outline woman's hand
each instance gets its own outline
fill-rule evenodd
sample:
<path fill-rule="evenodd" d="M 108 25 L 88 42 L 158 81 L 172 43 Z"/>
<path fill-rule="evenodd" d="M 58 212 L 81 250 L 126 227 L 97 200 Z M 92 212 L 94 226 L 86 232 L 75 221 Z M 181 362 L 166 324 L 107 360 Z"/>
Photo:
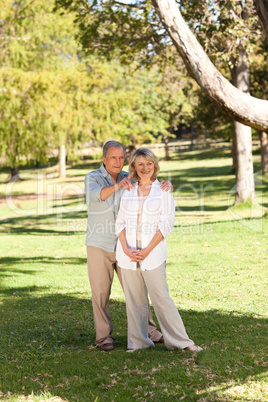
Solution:
<path fill-rule="evenodd" d="M 124 253 L 129 257 L 132 262 L 140 262 L 141 260 L 141 256 L 138 255 L 139 251 L 139 250 L 129 248 L 125 248 L 127 249 L 124 249 Z"/>
<path fill-rule="evenodd" d="M 151 252 L 164 238 L 164 237 L 159 229 L 158 230 L 150 242 L 148 246 L 143 249 L 140 250 L 136 250 L 136 258 L 138 262 L 141 261 L 143 261 Z"/>
<path fill-rule="evenodd" d="M 143 260 L 149 255 L 151 250 L 147 247 L 145 248 L 140 250 L 136 250 L 136 258 L 139 260 L 137 261 L 141 261 Z"/>

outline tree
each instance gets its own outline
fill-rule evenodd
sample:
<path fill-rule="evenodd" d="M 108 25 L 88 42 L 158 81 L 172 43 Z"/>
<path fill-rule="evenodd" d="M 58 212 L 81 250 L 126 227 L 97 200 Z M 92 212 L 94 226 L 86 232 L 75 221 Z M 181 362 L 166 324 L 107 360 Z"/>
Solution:
<path fill-rule="evenodd" d="M 44 134 L 47 124 L 47 116 L 39 105 L 44 93 L 44 89 L 40 74 L 36 73 L 27 73 L 19 71 L 15 69 L 0 69 L 0 85 L 1 89 L 0 96 L 0 147 L 1 153 L 7 159 L 8 165 L 12 170 L 12 180 L 19 180 L 18 171 L 18 166 L 20 165 L 22 158 L 32 158 L 42 162 L 46 158 L 45 153 L 49 140 L 49 136 Z M 31 134 L 35 131 L 35 137 Z"/>
<path fill-rule="evenodd" d="M 267 54 L 268 44 L 264 41 L 258 42 L 258 46 L 255 50 L 254 55 L 251 55 L 251 91 L 254 96 L 268 98 L 268 87 L 267 83 L 268 71 L 268 58 Z M 267 139 L 268 133 L 259 131 L 257 133 L 259 137 L 260 141 L 261 155 L 261 164 L 262 170 L 266 173 L 268 173 L 268 150 Z"/>
<path fill-rule="evenodd" d="M 174 133 L 180 124 L 191 125 L 194 113 L 193 110 L 196 105 L 196 98 L 191 98 L 190 93 L 192 85 L 186 75 L 185 70 L 180 59 L 178 59 L 174 65 L 167 65 L 161 69 L 156 67 L 152 68 L 155 72 L 150 88 L 146 88 L 148 100 L 150 103 L 154 116 L 163 120 L 163 127 L 161 131 L 162 141 L 165 147 L 165 160 L 170 160 L 169 149 L 169 138 L 174 137 Z"/>
<path fill-rule="evenodd" d="M 233 125 L 235 131 L 234 144 L 237 173 L 236 178 L 237 185 L 236 202 L 244 201 L 249 197 L 254 199 L 254 186 L 242 186 L 245 180 L 249 183 L 249 178 L 253 173 L 251 142 L 251 130 L 247 128 L 241 122 L 256 128 L 263 127 L 268 130 L 268 102 L 249 96 L 249 88 L 245 91 L 239 84 L 240 80 L 239 75 L 242 68 L 236 68 L 237 64 L 247 66 L 245 59 L 246 50 L 241 51 L 241 46 L 245 46 L 245 38 L 248 34 L 250 26 L 255 29 L 256 17 L 244 18 L 250 8 L 247 2 L 239 2 L 235 4 L 231 1 L 225 2 L 219 1 L 191 2 L 191 14 L 193 8 L 196 12 L 193 24 L 199 37 L 202 30 L 206 32 L 206 37 L 202 44 L 206 48 L 212 32 L 219 48 L 217 54 L 221 53 L 221 58 L 228 58 L 233 71 L 233 84 L 223 77 L 212 63 L 183 19 L 175 0 L 153 0 L 156 11 L 166 30 L 183 59 L 188 70 L 209 98 L 227 114 L 236 120 Z M 139 46 L 146 44 L 146 38 L 147 34 L 147 45 L 145 53 L 151 57 L 150 50 L 153 48 L 163 54 L 163 49 L 169 45 L 168 39 L 159 28 L 159 21 L 153 11 L 148 12 L 149 3 L 143 2 L 128 5 L 108 0 L 101 4 L 101 8 L 88 6 L 88 9 L 84 8 L 83 18 L 83 24 L 80 24 L 80 39 L 85 49 L 94 50 L 94 46 L 105 54 L 114 54 L 117 45 L 120 53 L 126 53 L 125 57 L 129 57 L 129 45 L 139 41 Z M 231 56 L 224 47 L 223 38 L 232 49 Z M 186 15 L 190 10 L 185 2 L 181 0 L 181 7 L 186 9 Z M 77 10 L 77 2 L 71 2 L 67 4 Z M 163 38 L 162 42 L 155 38 L 156 33 Z M 88 42 L 88 32 L 93 39 L 90 45 Z M 111 23 L 107 22 L 107 13 L 111 17 Z M 87 11 L 90 16 L 89 20 L 85 20 Z M 210 13 L 214 6 L 216 9 L 215 13 Z M 147 24 L 146 35 L 144 33 L 147 18 Z M 136 25 L 132 23 L 131 18 L 135 19 Z M 126 29 L 130 30 L 130 34 L 126 33 Z M 118 23 L 115 30 L 115 20 Z M 240 46 L 234 46 L 237 41 Z M 251 24 L 246 24 L 249 19 Z M 120 15 L 120 21 L 116 18 Z M 223 11 L 226 6 L 227 12 Z M 248 49 L 250 44 L 246 43 Z M 242 156 L 246 153 L 247 157 Z M 104 19 L 106 15 L 106 24 Z"/>
<path fill-rule="evenodd" d="M 207 32 L 208 28 L 212 36 L 213 45 L 210 49 L 211 56 L 216 53 L 220 60 L 227 61 L 232 75 L 232 84 L 242 92 L 249 95 L 250 91 L 249 52 L 253 53 L 252 46 L 248 40 L 250 30 L 255 30 L 256 43 L 260 33 L 256 27 L 256 19 L 253 14 L 251 5 L 249 1 L 241 2 L 235 2 L 231 1 L 227 4 L 222 5 L 222 1 L 215 1 L 216 10 L 218 15 L 214 22 L 212 17 L 206 21 L 203 21 L 203 26 L 199 25 L 201 31 Z M 233 148 L 234 164 L 236 171 L 236 186 L 235 203 L 244 202 L 249 198 L 254 200 L 255 194 L 254 189 L 252 147 L 252 139 L 251 128 L 235 120 L 233 122 Z M 205 44 L 208 39 L 203 36 Z M 221 34 L 218 33 L 219 27 Z"/>
<path fill-rule="evenodd" d="M 4 10 L 2 32 L 4 39 L 3 52 L 7 56 L 1 60 L 0 76 L 2 80 L 0 95 L 0 102 L 3 106 L 2 123 L 0 133 L 2 153 L 8 148 L 13 149 L 6 159 L 13 172 L 22 159 L 34 159 L 40 162 L 46 161 L 47 148 L 59 148 L 59 168 L 61 177 L 65 176 L 66 151 L 73 159 L 75 146 L 91 138 L 103 142 L 109 138 L 114 137 L 131 147 L 152 140 L 160 132 L 165 133 L 170 124 L 165 121 L 166 116 L 161 113 L 155 114 L 152 98 L 153 89 L 160 85 L 161 72 L 144 70 L 136 71 L 132 68 L 123 67 L 118 61 L 107 62 L 103 59 L 98 60 L 91 56 L 78 59 L 74 53 L 79 50 L 74 45 L 70 27 L 70 18 L 63 30 L 62 25 L 65 18 L 61 21 L 58 15 L 52 18 L 53 26 L 50 25 L 51 2 L 45 3 L 39 0 L 40 16 L 35 8 L 31 9 L 32 3 L 27 1 L 16 6 L 12 3 Z M 32 27 L 39 17 L 39 30 Z M 14 39 L 17 51 L 10 45 Z M 22 132 L 21 121 L 25 122 L 25 128 Z M 34 23 L 29 19 L 32 12 L 34 19 Z M 11 30 L 15 35 L 10 37 Z M 14 76 L 16 80 L 9 79 Z M 8 101 L 8 107 L 4 107 Z"/>
<path fill-rule="evenodd" d="M 0 67 L 8 67 L 21 69 L 27 71 L 55 70 L 73 62 L 77 56 L 78 48 L 74 37 L 75 33 L 73 22 L 74 18 L 72 14 L 65 14 L 53 13 L 54 0 L 18 0 L 15 2 L 11 0 L 0 0 Z"/>
<path fill-rule="evenodd" d="M 237 2 L 232 1 L 224 2 L 217 0 L 212 2 L 206 1 L 196 10 L 191 10 L 191 14 L 198 27 L 198 37 L 201 42 L 209 51 L 210 57 L 217 59 L 217 64 L 228 64 L 232 74 L 232 83 L 243 92 L 248 94 L 250 93 L 249 74 L 249 60 L 258 50 L 259 44 L 261 40 L 261 33 L 257 25 L 258 21 L 254 13 L 253 5 L 251 1 Z M 233 155 L 234 165 L 236 169 L 236 204 L 249 198 L 254 199 L 253 164 L 251 138 L 251 132 L 250 128 L 234 120 L 233 125 Z M 254 32 L 255 39 L 254 43 L 249 42 L 250 32 Z M 208 37 L 210 37 L 210 43 L 208 43 Z M 252 83 L 257 82 L 253 78 Z"/>
<path fill-rule="evenodd" d="M 262 26 L 264 34 L 265 34 L 267 42 L 268 40 L 268 4 L 266 0 L 253 0 Z"/>
<path fill-rule="evenodd" d="M 245 94 L 231 84 L 227 79 L 223 77 L 212 63 L 183 19 L 175 0 L 152 0 L 156 10 L 167 31 L 172 39 L 174 44 L 182 57 L 189 72 L 213 102 L 223 110 L 230 116 L 241 123 L 249 125 L 257 129 L 268 130 L 268 101 L 264 101 Z"/>
<path fill-rule="evenodd" d="M 252 138 L 251 127 L 245 125 L 235 120 L 233 121 L 234 132 L 234 136 L 233 138 L 236 162 L 235 164 L 236 172 L 236 183 L 235 204 L 242 202 L 244 202 L 249 199 L 253 200 L 255 198 L 253 161 L 252 150 Z M 250 88 L 249 79 L 249 67 L 247 55 L 242 46 L 240 46 L 240 49 L 238 61 L 232 69 L 233 82 L 235 86 L 248 95 Z"/>
<path fill-rule="evenodd" d="M 46 73 L 48 80 L 46 84 L 44 95 L 41 106 L 45 112 L 47 117 L 47 136 L 50 133 L 51 140 L 48 146 L 59 149 L 59 174 L 62 179 L 66 174 L 66 155 L 68 154 L 69 158 L 77 159 L 75 153 L 77 144 L 87 141 L 93 135 L 91 131 L 92 112 L 89 107 L 90 101 L 89 95 L 91 83 L 87 73 L 74 67 L 59 71 L 56 73 Z"/>
<path fill-rule="evenodd" d="M 166 116 L 161 113 L 157 113 L 155 107 L 155 102 L 160 103 L 162 74 L 156 68 L 149 71 L 147 69 L 137 70 L 121 65 L 118 61 L 106 62 L 103 60 L 98 61 L 91 57 L 88 62 L 88 70 L 91 78 L 95 83 L 89 98 L 89 107 L 92 111 L 91 130 L 95 139 L 101 142 L 103 142 L 112 137 L 117 139 L 123 143 L 128 148 L 133 148 L 142 143 L 151 141 L 158 136 L 160 132 L 166 133 L 169 124 L 166 120 Z"/>
<path fill-rule="evenodd" d="M 78 91 L 83 90 L 80 84 L 87 75 L 82 71 L 78 72 L 78 47 L 74 38 L 73 15 L 67 15 L 63 16 L 52 12 L 55 1 L 49 0 L 19 0 L 15 2 L 9 0 L 0 2 L 0 77 L 2 78 L 0 88 L 0 102 L 4 107 L 1 112 L 0 149 L 8 159 L 8 163 L 11 168 L 11 176 L 18 175 L 18 164 L 22 158 L 27 160 L 31 157 L 42 163 L 46 158 L 46 151 L 49 146 L 63 147 L 67 139 L 69 143 L 68 149 L 72 149 L 75 142 L 81 138 L 81 127 L 89 114 L 84 112 L 84 103 L 79 101 L 79 97 L 84 96 Z"/>
<path fill-rule="evenodd" d="M 260 132 L 259 130 L 258 134 L 260 139 L 261 155 L 261 169 L 264 171 L 262 172 L 268 173 L 268 134 L 264 132 Z"/>
<path fill-rule="evenodd" d="M 82 141 L 89 137 L 89 125 L 91 117 L 88 107 L 88 77 L 78 72 L 74 69 L 63 71 L 59 73 L 45 71 L 39 72 L 25 72 L 14 69 L 0 69 L 0 85 L 1 89 L 0 98 L 0 150 L 7 160 L 7 164 L 14 170 L 14 174 L 18 174 L 17 168 L 23 159 L 30 161 L 34 160 L 42 163 L 46 161 L 48 147 L 67 146 L 69 153 L 73 152 L 77 140 Z M 65 176 L 65 168 L 64 164 L 60 166 L 61 178 Z"/>
<path fill-rule="evenodd" d="M 93 2 L 72 0 L 56 0 L 57 4 L 76 12 L 80 31 L 79 38 L 85 49 L 101 51 L 105 54 L 114 54 L 116 47 L 120 49 L 121 55 L 128 55 L 135 50 L 140 52 L 143 48 L 143 55 L 154 57 L 154 52 L 160 51 L 168 45 L 169 41 L 163 40 L 163 33 L 160 22 L 162 23 L 179 53 L 183 59 L 189 73 L 197 82 L 210 99 L 227 114 L 238 121 L 260 130 L 268 131 L 268 102 L 245 94 L 231 84 L 227 79 L 223 77 L 211 61 L 183 19 L 175 0 L 151 0 L 159 18 L 155 15 L 154 11 L 146 0 L 131 4 L 127 4 L 114 0 L 101 1 L 97 3 Z"/>

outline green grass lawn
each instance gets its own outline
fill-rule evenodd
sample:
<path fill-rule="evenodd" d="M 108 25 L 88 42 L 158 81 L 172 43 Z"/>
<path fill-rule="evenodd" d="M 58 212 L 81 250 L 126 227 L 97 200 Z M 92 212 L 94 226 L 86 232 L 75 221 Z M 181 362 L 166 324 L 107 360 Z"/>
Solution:
<path fill-rule="evenodd" d="M 110 306 L 114 324 L 115 351 L 103 353 L 93 345 L 95 339 L 90 289 L 88 282 L 84 241 L 85 235 L 86 212 L 83 196 L 83 179 L 86 172 L 98 166 L 99 162 L 92 162 L 68 169 L 66 180 L 57 180 L 55 168 L 25 169 L 21 172 L 23 181 L 12 186 L 6 186 L 7 172 L 0 173 L 0 220 L 0 250 L 1 254 L 0 269 L 0 401 L 7 401 L 180 401 L 267 401 L 267 289 L 268 223 L 268 178 L 256 173 L 256 192 L 259 205 L 244 209 L 232 209 L 234 178 L 231 169 L 230 154 L 225 151 L 187 152 L 169 162 L 161 162 L 161 177 L 171 179 L 177 206 L 175 227 L 168 239 L 167 277 L 171 294 L 180 312 L 189 336 L 205 350 L 197 354 L 186 351 L 167 351 L 164 345 L 158 345 L 152 350 L 139 351 L 132 354 L 126 353 L 127 326 L 124 296 L 116 277 L 114 281 Z M 254 155 L 255 171 L 259 170 L 259 155 Z M 10 194 L 7 206 L 4 202 L 6 193 Z"/>

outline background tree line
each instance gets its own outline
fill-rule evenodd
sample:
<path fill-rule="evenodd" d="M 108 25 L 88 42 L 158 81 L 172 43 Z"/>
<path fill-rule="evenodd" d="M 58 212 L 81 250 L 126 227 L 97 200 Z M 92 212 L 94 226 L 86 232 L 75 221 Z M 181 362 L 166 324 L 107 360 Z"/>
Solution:
<path fill-rule="evenodd" d="M 0 36 L 2 40 L 0 58 L 0 119 L 1 153 L 14 178 L 18 178 L 18 168 L 22 160 L 26 160 L 30 163 L 45 163 L 50 154 L 49 150 L 59 148 L 60 176 L 65 176 L 64 162 L 66 151 L 69 159 L 76 160 L 76 150 L 91 139 L 95 139 L 101 143 L 111 137 L 116 138 L 126 145 L 134 146 L 152 140 L 161 133 L 162 136 L 168 135 L 179 123 L 190 123 L 192 116 L 192 105 L 185 91 L 188 84 L 184 72 L 179 72 L 171 66 L 161 69 L 156 66 L 150 70 L 146 68 L 140 69 L 136 61 L 130 66 L 123 65 L 116 57 L 109 61 L 95 56 L 86 55 L 75 39 L 74 14 L 54 12 L 54 1 L 32 0 L 15 2 L 1 2 Z"/>
<path fill-rule="evenodd" d="M 76 159 L 76 149 L 91 139 L 96 139 L 101 143 L 112 136 L 130 147 L 153 140 L 158 136 L 167 144 L 169 137 L 179 124 L 195 125 L 200 133 L 205 132 L 210 135 L 217 133 L 232 139 L 234 164 L 237 174 L 237 202 L 254 197 L 254 189 L 248 187 L 248 193 L 239 189 L 239 183 L 247 176 L 253 174 L 251 135 L 250 127 L 230 118 L 211 103 L 205 95 L 210 91 L 189 77 L 186 69 L 178 55 L 167 30 L 163 29 L 162 20 L 156 12 L 158 6 L 148 1 L 134 2 L 130 4 L 113 0 L 98 2 L 70 0 L 56 0 L 56 9 L 53 1 L 1 1 L 0 30 L 1 41 L 0 50 L 0 151 L 16 177 L 21 159 L 43 163 L 48 157 L 50 149 L 59 148 L 62 163 L 60 172 L 63 177 L 66 151 L 69 159 Z M 267 97 L 267 46 L 252 1 L 181 1 L 177 3 L 181 14 L 218 70 L 243 92 L 250 93 L 260 99 Z M 262 147 L 262 168 L 268 172 L 267 133 L 259 129 Z"/>
<path fill-rule="evenodd" d="M 233 145 L 233 164 L 236 170 L 236 203 L 243 202 L 249 198 L 254 200 L 255 195 L 254 184 L 252 185 L 253 170 L 252 149 L 252 135 L 250 127 L 259 130 L 262 147 L 262 168 L 267 171 L 267 153 L 268 101 L 264 100 L 265 93 L 261 92 L 255 97 L 251 95 L 250 80 L 250 70 L 253 66 L 253 55 L 258 54 L 262 48 L 265 60 L 264 69 L 267 69 L 267 44 L 260 24 L 265 25 L 265 3 L 260 0 L 234 1 L 208 0 L 204 1 L 146 0 L 127 2 L 114 0 L 82 2 L 75 0 L 56 0 L 58 6 L 75 12 L 79 31 L 77 36 L 85 51 L 112 57 L 117 51 L 124 62 L 132 60 L 136 52 L 143 64 L 152 64 L 156 58 L 166 62 L 167 49 L 173 44 L 182 58 L 189 73 L 193 77 L 207 97 L 232 119 Z M 261 88 L 267 88 L 267 80 L 263 80 L 259 83 Z"/>

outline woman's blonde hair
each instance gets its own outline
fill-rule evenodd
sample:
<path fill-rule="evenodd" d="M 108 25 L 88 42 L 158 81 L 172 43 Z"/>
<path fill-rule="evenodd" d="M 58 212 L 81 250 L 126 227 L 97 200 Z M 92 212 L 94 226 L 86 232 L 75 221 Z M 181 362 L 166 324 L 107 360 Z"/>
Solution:
<path fill-rule="evenodd" d="M 157 178 L 160 169 L 159 166 L 159 162 L 157 156 L 148 148 L 143 147 L 136 150 L 131 154 L 129 164 L 129 174 L 133 173 L 133 180 L 138 182 L 139 178 L 139 177 L 136 172 L 134 166 L 136 159 L 141 156 L 145 158 L 145 159 L 153 162 L 154 164 L 154 172 L 151 179 L 154 180 Z"/>

